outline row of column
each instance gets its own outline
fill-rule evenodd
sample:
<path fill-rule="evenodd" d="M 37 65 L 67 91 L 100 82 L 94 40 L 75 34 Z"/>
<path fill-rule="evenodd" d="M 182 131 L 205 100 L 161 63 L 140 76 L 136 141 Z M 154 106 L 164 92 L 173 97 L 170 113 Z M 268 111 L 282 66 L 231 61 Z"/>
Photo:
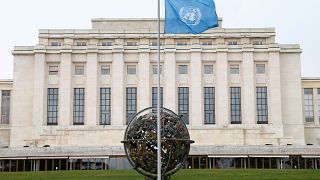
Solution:
<path fill-rule="evenodd" d="M 224 126 L 229 124 L 229 101 L 228 58 L 228 50 L 226 46 L 222 45 L 217 47 L 216 74 L 216 124 Z M 125 65 L 123 52 L 120 48 L 113 53 L 112 70 L 112 110 L 111 114 L 112 118 L 111 124 L 115 126 L 123 126 L 125 123 L 125 91 L 126 87 L 125 76 Z M 72 101 L 73 89 L 72 75 L 73 67 L 71 51 L 66 50 L 61 53 L 60 69 L 59 106 L 60 112 L 59 121 L 59 125 L 64 126 L 69 126 L 73 121 Z M 201 55 L 201 49 L 195 48 L 191 50 L 190 73 L 190 120 L 190 126 L 202 126 L 203 122 L 202 64 Z M 243 69 L 242 78 L 242 102 L 244 105 L 242 111 L 243 124 L 256 124 L 255 108 L 255 85 L 254 58 L 253 49 L 249 49 L 244 48 L 242 65 Z M 99 119 L 99 109 L 96 104 L 99 104 L 98 83 L 98 69 L 99 65 L 97 52 L 87 52 L 86 77 L 85 119 L 85 124 L 89 126 L 97 126 Z M 34 67 L 34 92 L 33 103 L 35 108 L 33 108 L 33 124 L 36 128 L 39 134 L 42 127 L 38 125 L 46 123 L 45 103 L 47 86 L 46 77 L 46 59 L 45 54 L 40 52 L 35 54 Z M 269 122 L 275 124 L 282 124 L 280 71 L 279 52 L 274 51 L 269 53 L 269 59 L 268 63 L 269 69 L 269 81 L 268 85 L 269 101 Z M 176 112 L 178 111 L 177 98 L 176 64 L 175 49 L 166 49 L 164 56 L 163 80 L 164 94 L 164 106 Z M 138 111 L 150 106 L 150 88 L 151 82 L 149 62 L 150 57 L 148 50 L 139 50 L 138 77 L 139 75 L 138 88 Z"/>

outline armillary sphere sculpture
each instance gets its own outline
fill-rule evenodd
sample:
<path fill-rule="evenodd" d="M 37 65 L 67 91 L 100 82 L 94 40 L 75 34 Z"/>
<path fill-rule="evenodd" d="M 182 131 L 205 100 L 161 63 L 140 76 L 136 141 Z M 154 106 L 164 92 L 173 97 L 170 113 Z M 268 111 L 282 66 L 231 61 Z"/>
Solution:
<path fill-rule="evenodd" d="M 146 179 L 156 179 L 157 175 L 157 119 L 156 108 L 146 108 L 135 115 L 128 124 L 123 141 L 125 152 L 129 161 L 133 168 L 146 177 Z M 195 142 L 190 139 L 188 130 L 185 124 L 182 120 L 180 116 L 168 109 L 162 107 L 161 112 L 161 147 L 162 151 L 161 155 L 162 169 L 162 175 L 163 179 L 170 179 L 170 176 L 179 170 L 185 163 L 190 150 L 190 144 Z"/>

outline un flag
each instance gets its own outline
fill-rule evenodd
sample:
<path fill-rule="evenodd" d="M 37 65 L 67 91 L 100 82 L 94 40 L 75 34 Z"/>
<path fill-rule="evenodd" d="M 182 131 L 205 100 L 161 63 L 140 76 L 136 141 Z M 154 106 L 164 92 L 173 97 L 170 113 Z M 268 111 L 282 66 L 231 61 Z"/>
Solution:
<path fill-rule="evenodd" d="M 216 12 L 215 5 L 213 0 L 165 0 L 165 33 L 168 34 L 199 34 L 211 28 L 218 26 L 218 18 Z"/>

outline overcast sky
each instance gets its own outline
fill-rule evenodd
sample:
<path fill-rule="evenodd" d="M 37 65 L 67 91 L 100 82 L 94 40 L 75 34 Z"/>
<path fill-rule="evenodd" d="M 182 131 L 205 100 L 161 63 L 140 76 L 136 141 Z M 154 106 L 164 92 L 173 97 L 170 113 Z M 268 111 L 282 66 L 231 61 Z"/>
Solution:
<path fill-rule="evenodd" d="M 1 0 L 0 5 L 0 79 L 12 78 L 13 70 L 13 59 L 11 51 L 15 45 L 35 45 L 37 42 L 37 37 L 38 29 L 45 29 L 49 28 L 58 29 L 87 29 L 91 28 L 91 18 L 154 18 L 157 14 L 157 0 L 50 0 Z M 223 26 L 228 28 L 249 27 L 253 28 L 258 27 L 275 27 L 277 34 L 277 42 L 284 44 L 292 43 L 301 45 L 303 52 L 301 57 L 302 63 L 302 76 L 320 77 L 320 9 L 320 0 L 219 0 L 215 0 L 219 17 L 223 17 Z M 162 0 L 162 17 L 164 17 L 164 0 Z"/>

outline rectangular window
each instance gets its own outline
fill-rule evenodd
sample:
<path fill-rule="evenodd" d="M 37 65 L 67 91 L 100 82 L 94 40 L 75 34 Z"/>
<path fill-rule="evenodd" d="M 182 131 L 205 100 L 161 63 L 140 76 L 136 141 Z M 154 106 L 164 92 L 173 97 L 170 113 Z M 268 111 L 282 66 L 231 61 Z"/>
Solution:
<path fill-rule="evenodd" d="M 151 46 L 157 46 L 158 44 L 158 42 L 156 41 L 152 41 L 151 44 Z M 163 41 L 160 41 L 160 46 L 163 46 L 164 42 L 163 44 Z"/>
<path fill-rule="evenodd" d="M 9 90 L 2 90 L 2 94 L 1 107 L 1 124 L 9 124 L 10 122 L 10 101 L 11 91 Z"/>
<path fill-rule="evenodd" d="M 186 65 L 181 65 L 177 66 L 179 67 L 179 74 L 188 74 L 188 66 Z"/>
<path fill-rule="evenodd" d="M 61 46 L 63 44 L 60 42 L 51 42 L 50 45 L 53 46 Z"/>
<path fill-rule="evenodd" d="M 263 41 L 253 41 L 252 44 L 255 45 L 262 45 L 263 43 Z"/>
<path fill-rule="evenodd" d="M 179 46 L 188 46 L 189 43 L 186 41 L 181 41 L 176 43 L 178 47 Z"/>
<path fill-rule="evenodd" d="M 108 65 L 101 65 L 101 75 L 110 75 L 110 66 Z"/>
<path fill-rule="evenodd" d="M 75 68 L 75 75 L 79 76 L 84 75 L 85 71 L 84 73 L 85 69 L 84 71 L 84 66 L 82 65 L 76 65 Z"/>
<path fill-rule="evenodd" d="M 204 123 L 207 124 L 215 124 L 215 88 L 211 87 L 205 87 L 204 90 Z"/>
<path fill-rule="evenodd" d="M 127 74 L 130 75 L 136 75 L 136 65 L 128 65 L 127 68 Z"/>
<path fill-rule="evenodd" d="M 127 41 L 127 46 L 138 46 L 138 43 L 137 42 L 129 41 L 128 43 Z"/>
<path fill-rule="evenodd" d="M 157 65 L 153 65 L 153 75 L 157 75 L 158 70 L 158 66 Z M 160 74 L 162 74 L 162 65 L 160 65 Z"/>
<path fill-rule="evenodd" d="M 230 73 L 232 74 L 239 75 L 240 73 L 240 69 L 239 64 L 231 64 L 230 67 Z"/>
<path fill-rule="evenodd" d="M 49 66 L 49 75 L 58 75 L 59 71 L 59 70 L 58 66 Z"/>
<path fill-rule="evenodd" d="M 189 124 L 189 88 L 187 87 L 181 87 L 179 88 L 178 89 L 178 111 L 181 116 L 182 114 L 182 117 L 183 121 L 187 124 Z"/>
<path fill-rule="evenodd" d="M 76 42 L 76 46 L 86 46 L 88 44 L 85 42 Z"/>
<path fill-rule="evenodd" d="M 137 112 L 137 88 L 127 88 L 126 91 L 126 123 L 128 124 L 133 117 Z"/>
<path fill-rule="evenodd" d="M 107 42 L 103 42 L 102 41 L 101 46 L 112 46 L 113 44 L 113 43 L 109 41 Z"/>
<path fill-rule="evenodd" d="M 267 87 L 257 87 L 256 90 L 256 97 L 257 115 L 257 123 L 260 124 L 268 124 L 268 104 L 267 91 Z"/>
<path fill-rule="evenodd" d="M 242 123 L 241 114 L 241 88 L 239 87 L 231 87 L 230 90 L 230 108 L 231 120 L 231 124 L 240 124 Z"/>
<path fill-rule="evenodd" d="M 153 87 L 152 90 L 152 106 L 155 110 L 157 107 L 157 87 Z M 164 88 L 160 87 L 160 108 L 164 107 L 163 106 L 163 89 Z"/>
<path fill-rule="evenodd" d="M 111 123 L 111 89 L 109 88 L 100 88 L 100 125 L 110 125 Z"/>
<path fill-rule="evenodd" d="M 211 41 L 203 41 L 202 40 L 201 45 L 206 46 L 212 46 L 213 44 L 213 42 Z"/>
<path fill-rule="evenodd" d="M 207 75 L 211 75 L 215 72 L 213 72 L 214 70 L 213 69 L 213 65 L 204 65 L 204 74 Z"/>
<path fill-rule="evenodd" d="M 74 100 L 73 115 L 73 119 L 74 125 L 84 125 L 84 121 L 85 103 L 85 89 L 83 88 L 75 88 L 74 91 Z"/>
<path fill-rule="evenodd" d="M 238 45 L 238 42 L 236 41 L 228 41 L 227 44 L 230 45 Z"/>
<path fill-rule="evenodd" d="M 313 98 L 313 89 L 311 88 L 308 88 L 304 89 L 304 109 L 305 121 L 308 123 L 314 122 L 314 115 Z"/>
<path fill-rule="evenodd" d="M 59 92 L 58 88 L 48 88 L 47 99 L 47 125 L 58 125 L 58 100 Z"/>
<path fill-rule="evenodd" d="M 265 74 L 265 64 L 256 64 L 256 74 Z"/>

